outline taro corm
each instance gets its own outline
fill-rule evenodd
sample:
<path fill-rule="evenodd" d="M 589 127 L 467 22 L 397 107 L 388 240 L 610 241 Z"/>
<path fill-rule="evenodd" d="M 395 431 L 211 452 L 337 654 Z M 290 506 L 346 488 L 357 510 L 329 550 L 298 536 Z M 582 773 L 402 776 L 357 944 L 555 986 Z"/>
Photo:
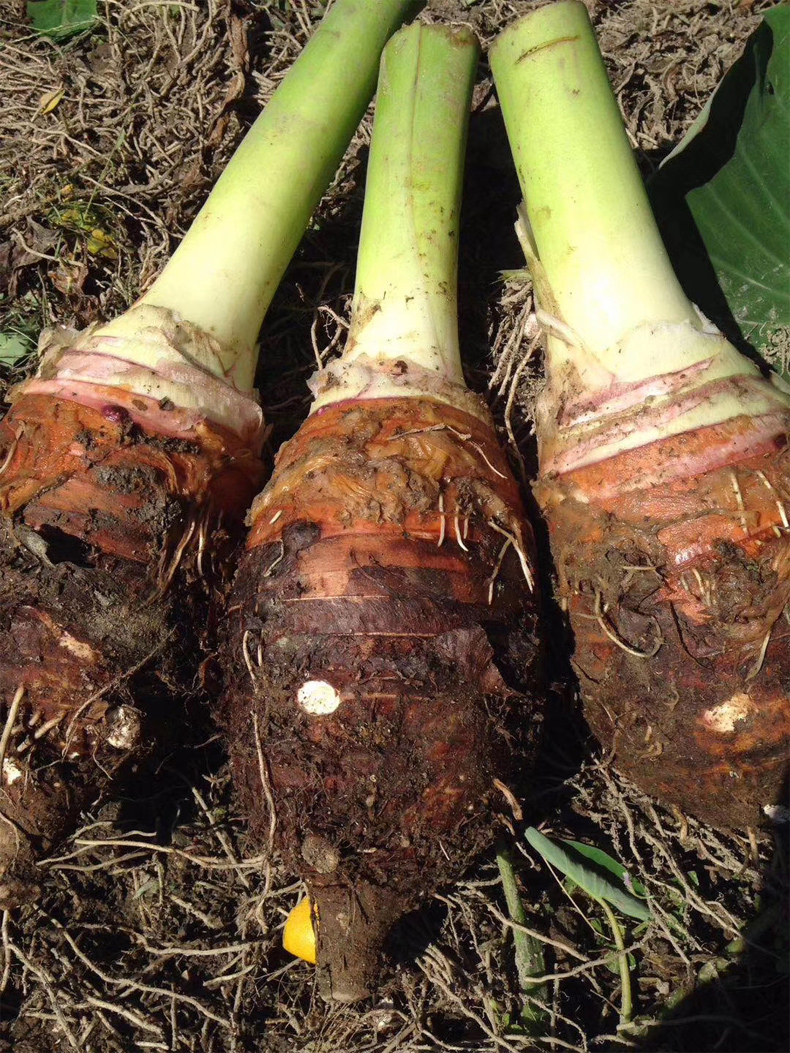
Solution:
<path fill-rule="evenodd" d="M 221 585 L 248 505 L 263 482 L 261 461 L 262 417 L 253 385 L 258 331 L 277 284 L 373 93 L 380 51 L 411 5 L 401 0 L 381 4 L 338 0 L 243 142 L 169 264 L 143 297 L 125 315 L 80 333 L 59 331 L 44 336 L 44 356 L 36 376 L 14 389 L 11 408 L 0 426 L 0 721 L 0 908 L 12 905 L 35 888 L 33 863 L 66 833 L 78 810 L 152 746 L 148 717 L 173 720 L 179 693 L 196 678 L 197 640 L 210 591 Z"/>
<path fill-rule="evenodd" d="M 535 492 L 548 521 L 561 601 L 570 616 L 586 717 L 618 766 L 646 791 L 717 826 L 746 826 L 757 823 L 779 797 L 788 759 L 790 647 L 787 613 L 790 596 L 790 396 L 783 385 L 740 354 L 685 296 L 670 268 L 583 3 L 565 2 L 543 7 L 506 29 L 492 46 L 491 65 L 524 198 L 518 229 L 532 269 L 546 337 L 546 384 L 537 406 L 540 473 Z"/>
<path fill-rule="evenodd" d="M 397 918 L 442 884 L 450 883 L 493 837 L 495 809 L 508 807 L 495 781 L 509 778 L 515 721 L 529 750 L 540 718 L 538 704 L 515 689 L 535 679 L 537 617 L 531 535 L 515 484 L 485 405 L 463 382 L 457 331 L 457 238 L 468 108 L 478 52 L 473 34 L 461 27 L 415 25 L 394 35 L 382 58 L 350 329 L 344 355 L 314 376 L 312 415 L 278 455 L 272 479 L 251 508 L 251 530 L 230 598 L 225 662 L 230 686 L 223 710 L 238 788 L 259 839 L 276 841 L 309 890 L 286 932 L 286 945 L 317 963 L 319 987 L 326 996 L 353 1002 L 372 991 L 383 941 Z"/>

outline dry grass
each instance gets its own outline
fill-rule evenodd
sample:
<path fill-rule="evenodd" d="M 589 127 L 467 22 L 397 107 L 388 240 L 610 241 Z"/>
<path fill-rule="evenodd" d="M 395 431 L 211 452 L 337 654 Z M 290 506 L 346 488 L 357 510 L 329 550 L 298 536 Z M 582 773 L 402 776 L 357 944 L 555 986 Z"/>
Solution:
<path fill-rule="evenodd" d="M 42 899 L 2 920 L 0 1051 L 123 1053 L 134 1050 L 403 1053 L 420 1050 L 781 1049 L 784 931 L 775 911 L 786 895 L 787 850 L 773 835 L 725 836 L 690 820 L 660 811 L 596 759 L 593 746 L 578 733 L 560 631 L 555 625 L 555 717 L 538 779 L 527 791 L 530 821 L 613 852 L 648 889 L 655 920 L 645 932 L 626 924 L 636 1007 L 634 1024 L 618 1029 L 619 982 L 603 915 L 586 900 L 568 894 L 518 837 L 513 840 L 529 927 L 545 944 L 550 1019 L 538 1039 L 517 1029 L 523 1004 L 505 903 L 493 855 L 399 926 L 378 998 L 358 1007 L 328 1007 L 314 993 L 311 969 L 281 952 L 278 933 L 300 890 L 290 875 L 247 843 L 223 766 L 204 713 L 196 713 L 194 739 L 121 802 L 100 803 L 68 844 L 46 863 Z M 302 45 L 319 10 L 311 0 L 108 3 L 99 30 L 62 48 L 28 35 L 19 4 L 0 7 L 0 329 L 32 333 L 54 321 L 82 325 L 124 309 L 155 275 L 188 225 L 225 160 Z M 512 226 L 517 189 L 485 66 L 476 89 L 470 142 L 461 262 L 462 338 L 472 383 L 489 395 L 516 466 L 527 479 L 535 466 L 529 408 L 540 374 L 530 293 Z M 647 172 L 681 136 L 769 3 L 702 2 L 698 0 L 589 0 L 633 143 Z M 307 408 L 306 376 L 342 340 L 352 283 L 371 115 L 367 115 L 264 324 L 260 384 L 276 444 L 297 427 Z M 500 26 L 536 4 L 526 0 L 433 0 L 424 18 L 461 17 L 489 40 Z M 90 235 L 98 228 L 106 237 L 102 252 Z"/>

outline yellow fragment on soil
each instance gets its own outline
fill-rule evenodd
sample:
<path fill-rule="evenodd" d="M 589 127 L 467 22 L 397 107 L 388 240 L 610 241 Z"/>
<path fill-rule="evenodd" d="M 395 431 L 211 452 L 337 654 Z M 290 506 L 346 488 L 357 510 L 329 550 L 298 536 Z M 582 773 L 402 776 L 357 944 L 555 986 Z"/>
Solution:
<path fill-rule="evenodd" d="M 58 90 L 45 93 L 39 101 L 39 114 L 44 115 L 50 113 L 55 110 L 63 98 L 66 90 L 62 88 Z"/>
<path fill-rule="evenodd" d="M 316 937 L 313 925 L 310 899 L 306 896 L 290 913 L 286 921 L 283 932 L 283 946 L 286 951 L 314 965 L 316 964 Z"/>

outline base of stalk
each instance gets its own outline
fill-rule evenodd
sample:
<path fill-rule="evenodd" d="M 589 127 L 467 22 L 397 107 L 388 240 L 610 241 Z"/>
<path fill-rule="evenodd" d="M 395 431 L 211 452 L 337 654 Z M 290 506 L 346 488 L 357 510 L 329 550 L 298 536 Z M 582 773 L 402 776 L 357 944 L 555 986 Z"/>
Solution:
<path fill-rule="evenodd" d="M 662 450 L 661 440 L 672 438 L 681 443 L 701 430 L 743 417 L 762 420 L 768 430 L 779 431 L 790 409 L 790 390 L 775 374 L 769 381 L 714 328 L 701 317 L 707 328 L 700 330 L 689 324 L 640 325 L 625 336 L 617 345 L 596 356 L 583 347 L 560 342 L 549 327 L 547 382 L 536 404 L 542 473 L 565 473 L 607 462 L 630 451 L 637 453 L 647 447 Z M 660 361 L 663 372 L 653 372 Z"/>
<path fill-rule="evenodd" d="M 256 836 L 265 842 L 276 814 L 276 838 L 290 865 L 305 879 L 319 916 L 318 969 L 323 991 L 341 1001 L 365 996 L 375 983 L 380 947 L 396 918 L 444 883 L 450 883 L 493 838 L 497 811 L 508 807 L 494 780 L 510 780 L 517 762 L 527 772 L 540 724 L 540 705 L 532 695 L 538 664 L 536 596 L 531 591 L 531 543 L 516 487 L 490 425 L 458 410 L 421 398 L 377 399 L 329 407 L 312 416 L 278 455 L 274 476 L 251 510 L 252 528 L 231 597 L 225 660 L 228 688 L 221 715 L 228 736 L 236 784 Z"/>
<path fill-rule="evenodd" d="M 319 991 L 324 999 L 347 1003 L 356 1002 L 374 993 L 380 968 L 380 958 L 389 930 L 406 909 L 403 899 L 386 888 L 361 882 L 352 887 L 314 876 L 310 889 L 311 900 L 316 904 L 317 928 L 317 975 Z"/>
<path fill-rule="evenodd" d="M 490 423 L 490 412 L 481 397 L 467 388 L 462 378 L 452 379 L 436 369 L 424 366 L 414 359 L 405 356 L 398 358 L 378 358 L 363 354 L 349 356 L 348 349 L 341 358 L 331 361 L 327 366 L 313 374 L 308 384 L 314 396 L 311 413 L 316 413 L 339 403 L 379 399 L 420 398 L 437 402 L 461 411 L 486 423 Z"/>
<path fill-rule="evenodd" d="M 706 429 L 704 435 L 674 437 L 597 465 L 539 481 L 535 493 L 549 521 L 561 602 L 568 611 L 575 638 L 574 664 L 581 682 L 586 718 L 617 766 L 646 792 L 718 827 L 747 827 L 761 822 L 782 795 L 790 743 L 790 625 L 786 618 L 790 596 L 790 453 L 787 448 L 788 422 L 766 442 L 761 421 L 741 420 Z M 639 457 L 642 461 L 642 486 L 637 485 Z"/>
<path fill-rule="evenodd" d="M 222 348 L 212 337 L 165 308 L 140 303 L 112 322 L 77 332 L 66 329 L 45 330 L 39 341 L 40 365 L 35 376 L 11 390 L 11 402 L 22 393 L 72 400 L 94 408 L 119 405 L 137 425 L 156 434 L 185 439 L 206 421 L 235 434 L 255 455 L 260 453 L 264 430 L 262 412 L 255 391 L 235 388 L 232 375 L 225 375 L 222 366 Z"/>

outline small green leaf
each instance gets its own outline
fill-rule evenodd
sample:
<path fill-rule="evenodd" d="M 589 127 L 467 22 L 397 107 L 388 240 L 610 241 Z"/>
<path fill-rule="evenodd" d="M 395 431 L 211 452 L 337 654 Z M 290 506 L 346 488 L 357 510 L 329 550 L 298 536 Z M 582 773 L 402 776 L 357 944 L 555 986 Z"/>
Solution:
<path fill-rule="evenodd" d="M 624 884 L 626 888 L 637 896 L 643 898 L 647 895 L 644 887 L 638 880 L 631 878 L 625 866 L 599 848 L 571 840 L 563 842 L 569 845 L 596 865 L 608 870 L 613 874 Z"/>
<path fill-rule="evenodd" d="M 596 933 L 601 936 L 604 936 L 604 931 L 603 924 L 600 919 L 596 918 L 591 918 L 593 919 L 588 919 L 591 926 Z"/>
<path fill-rule="evenodd" d="M 58 41 L 65 40 L 74 35 L 90 29 L 98 20 L 97 4 L 96 0 L 30 0 L 27 5 L 27 16 L 32 21 L 33 27 L 38 33 Z"/>
<path fill-rule="evenodd" d="M 703 964 L 698 973 L 698 983 L 709 983 L 718 979 L 732 964 L 723 958 L 717 958 L 708 961 Z"/>
<path fill-rule="evenodd" d="M 790 6 L 778 5 L 765 12 L 764 19 L 747 44 L 744 54 L 731 68 L 684 140 L 665 161 L 650 183 L 651 196 L 675 267 L 687 293 L 725 331 L 733 332 L 733 321 L 747 340 L 789 378 L 788 361 L 790 314 L 790 159 Z"/>
<path fill-rule="evenodd" d="M 530 845 L 549 863 L 575 882 L 592 898 L 598 901 L 606 901 L 626 915 L 642 921 L 650 920 L 651 913 L 645 904 L 617 883 L 613 875 L 605 869 L 600 869 L 590 860 L 586 858 L 569 845 L 564 845 L 551 841 L 531 826 L 526 832 L 526 837 Z"/>
<path fill-rule="evenodd" d="M 33 342 L 25 336 L 18 333 L 0 333 L 0 368 L 9 368 L 16 365 L 33 350 Z"/>
<path fill-rule="evenodd" d="M 620 959 L 618 954 L 614 953 L 604 958 L 604 965 L 609 971 L 615 975 L 621 975 Z M 627 957 L 628 964 L 631 969 L 636 969 L 636 960 L 633 954 L 629 953 Z"/>

